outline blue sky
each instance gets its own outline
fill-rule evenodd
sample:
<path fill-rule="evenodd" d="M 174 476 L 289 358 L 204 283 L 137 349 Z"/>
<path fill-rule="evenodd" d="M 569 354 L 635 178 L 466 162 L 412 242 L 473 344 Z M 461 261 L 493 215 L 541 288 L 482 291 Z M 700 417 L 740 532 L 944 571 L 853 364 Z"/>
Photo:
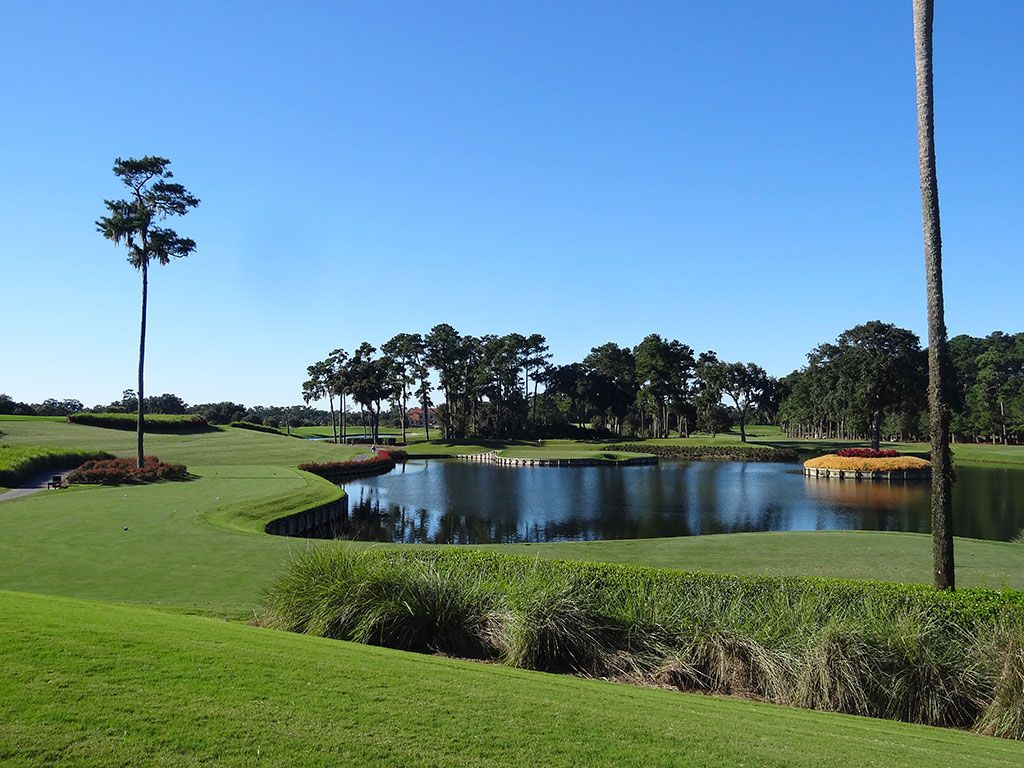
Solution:
<path fill-rule="evenodd" d="M 925 333 L 910 2 L 675 2 L 275 3 L 5 3 L 0 11 L 0 66 L 5 104 L 0 132 L 0 290 L 6 331 L 0 356 L 0 391 L 31 402 L 51 395 L 106 403 L 133 384 L 137 349 L 139 276 L 93 228 L 105 197 L 121 196 L 110 170 L 114 157 L 162 154 L 203 205 L 175 226 L 199 242 L 197 254 L 152 274 L 147 367 L 148 392 L 176 392 L 190 402 L 230 399 L 248 404 L 297 402 L 306 366 L 331 350 L 447 322 L 468 333 L 541 332 L 560 362 L 570 362 L 606 340 L 632 345 L 653 331 L 736 360 L 755 360 L 779 376 L 801 365 L 808 349 L 853 325 L 876 317 Z M 1024 115 L 1024 3 L 938 1 L 935 36 L 937 131 L 949 325 L 952 334 L 1021 330 L 1022 119 Z"/>

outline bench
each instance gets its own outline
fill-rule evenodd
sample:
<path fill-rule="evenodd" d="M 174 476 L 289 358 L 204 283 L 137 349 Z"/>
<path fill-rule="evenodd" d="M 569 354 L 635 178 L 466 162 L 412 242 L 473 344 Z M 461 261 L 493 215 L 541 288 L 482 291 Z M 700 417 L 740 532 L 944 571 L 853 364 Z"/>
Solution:
<path fill-rule="evenodd" d="M 53 475 L 51 480 L 47 482 L 47 489 L 59 489 L 64 487 L 63 479 L 61 475 Z"/>

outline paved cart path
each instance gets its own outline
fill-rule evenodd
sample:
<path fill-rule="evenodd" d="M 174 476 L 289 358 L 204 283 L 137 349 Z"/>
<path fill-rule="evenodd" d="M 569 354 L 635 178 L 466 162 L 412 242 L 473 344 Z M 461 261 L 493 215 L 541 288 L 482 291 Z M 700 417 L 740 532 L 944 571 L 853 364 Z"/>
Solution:
<path fill-rule="evenodd" d="M 23 497 L 47 489 L 47 483 L 56 475 L 64 476 L 72 471 L 74 467 L 61 469 L 52 469 L 38 475 L 23 483 L 17 487 L 0 494 L 0 501 L 7 501 Z"/>

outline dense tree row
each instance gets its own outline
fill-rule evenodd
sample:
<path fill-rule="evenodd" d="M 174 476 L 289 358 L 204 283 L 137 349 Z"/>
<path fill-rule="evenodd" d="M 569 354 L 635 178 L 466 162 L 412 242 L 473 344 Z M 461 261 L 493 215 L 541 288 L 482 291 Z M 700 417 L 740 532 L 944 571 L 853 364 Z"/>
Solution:
<path fill-rule="evenodd" d="M 777 418 L 788 434 L 796 437 L 870 439 L 875 447 L 880 440 L 920 440 L 928 437 L 926 353 L 915 333 L 874 320 L 841 333 L 836 342 L 822 344 L 809 353 L 807 366 L 780 380 L 783 398 Z M 953 440 L 1019 443 L 1024 435 L 1024 334 L 1009 335 L 997 331 L 984 339 L 961 335 L 949 341 L 952 387 L 949 397 Z"/>
<path fill-rule="evenodd" d="M 667 437 L 672 429 L 686 435 L 694 428 L 714 433 L 729 427 L 734 415 L 745 439 L 745 426 L 753 416 L 777 411 L 778 384 L 754 363 L 726 363 L 711 351 L 696 355 L 690 346 L 652 333 L 633 349 L 610 342 L 592 349 L 582 362 L 551 366 L 547 342 L 541 334 L 465 335 L 444 323 L 423 334 L 401 333 L 377 348 L 365 341 L 351 355 L 339 349 L 308 368 L 302 394 L 307 402 L 327 398 L 333 423 L 344 430 L 348 401 L 354 402 L 371 423 L 374 436 L 388 401 L 399 414 L 399 423 L 405 435 L 405 416 L 410 402 L 416 402 L 427 418 L 425 428 L 438 427 L 446 438 L 475 437 L 501 438 L 564 433 L 574 427 L 594 427 L 607 433 Z M 439 397 L 435 425 L 430 421 L 434 380 Z M 732 401 L 732 415 L 723 405 L 723 396 Z"/>

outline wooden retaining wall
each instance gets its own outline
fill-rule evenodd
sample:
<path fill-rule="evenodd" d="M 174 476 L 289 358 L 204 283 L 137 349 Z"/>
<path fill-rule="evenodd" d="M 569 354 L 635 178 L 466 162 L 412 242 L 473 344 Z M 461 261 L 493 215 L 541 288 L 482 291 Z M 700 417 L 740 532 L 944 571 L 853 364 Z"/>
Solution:
<path fill-rule="evenodd" d="M 265 527 L 265 532 L 270 534 L 288 536 L 302 536 L 307 532 L 329 523 L 348 517 L 348 495 L 335 501 L 322 505 L 285 517 L 271 521 Z"/>
<path fill-rule="evenodd" d="M 810 468 L 804 467 L 804 476 L 811 477 L 833 479 L 873 480 L 878 481 L 896 481 L 901 482 L 927 480 L 932 476 L 930 468 L 911 470 L 891 471 L 887 472 L 877 471 L 862 471 L 821 468 Z"/>
<path fill-rule="evenodd" d="M 455 455 L 454 458 L 482 463 L 490 463 L 502 466 L 524 467 L 543 466 L 572 467 L 613 465 L 617 466 L 650 465 L 658 463 L 658 458 L 654 456 L 647 457 L 641 456 L 614 461 L 584 458 L 568 459 L 522 458 L 498 456 L 496 450 L 491 452 Z"/>

